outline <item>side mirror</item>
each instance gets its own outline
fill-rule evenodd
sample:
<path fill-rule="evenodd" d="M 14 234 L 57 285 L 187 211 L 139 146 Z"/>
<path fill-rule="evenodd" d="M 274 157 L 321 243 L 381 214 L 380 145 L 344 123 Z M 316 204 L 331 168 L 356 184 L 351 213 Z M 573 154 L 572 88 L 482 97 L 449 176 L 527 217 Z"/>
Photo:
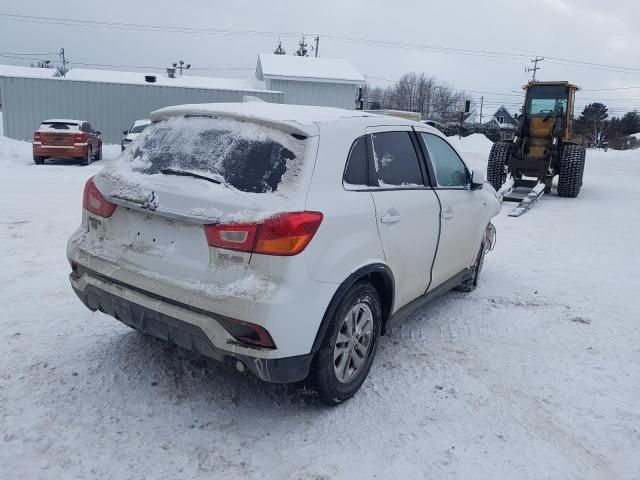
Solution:
<path fill-rule="evenodd" d="M 476 169 L 474 169 L 471 173 L 471 190 L 475 190 L 482 189 L 484 184 L 485 180 L 484 172 L 480 170 Z"/>
<path fill-rule="evenodd" d="M 122 133 L 125 135 L 128 135 L 129 131 L 128 130 L 124 130 Z"/>
<path fill-rule="evenodd" d="M 101 135 L 101 132 L 100 131 L 96 131 L 95 134 L 99 136 Z"/>

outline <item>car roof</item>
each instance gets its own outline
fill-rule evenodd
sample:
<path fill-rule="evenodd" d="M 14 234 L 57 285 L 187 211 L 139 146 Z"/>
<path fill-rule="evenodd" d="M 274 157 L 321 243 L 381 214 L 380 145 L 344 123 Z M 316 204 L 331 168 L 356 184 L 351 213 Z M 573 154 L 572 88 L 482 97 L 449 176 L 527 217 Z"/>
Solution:
<path fill-rule="evenodd" d="M 133 126 L 144 125 L 150 124 L 152 120 L 148 119 L 140 119 L 134 121 Z"/>
<path fill-rule="evenodd" d="M 349 110 L 329 107 L 277 104 L 262 102 L 191 104 L 164 108 L 151 113 L 150 117 L 152 121 L 159 121 L 172 117 L 190 115 L 202 115 L 221 116 L 267 124 L 274 125 L 280 128 L 285 127 L 289 130 L 307 135 L 314 135 L 321 124 L 341 122 L 354 122 L 372 126 L 379 125 L 419 126 L 425 128 L 424 124 L 400 118 L 375 114 L 357 110 Z"/>
<path fill-rule="evenodd" d="M 70 123 L 81 124 L 87 122 L 83 120 L 65 119 L 50 119 L 42 121 L 42 123 Z"/>

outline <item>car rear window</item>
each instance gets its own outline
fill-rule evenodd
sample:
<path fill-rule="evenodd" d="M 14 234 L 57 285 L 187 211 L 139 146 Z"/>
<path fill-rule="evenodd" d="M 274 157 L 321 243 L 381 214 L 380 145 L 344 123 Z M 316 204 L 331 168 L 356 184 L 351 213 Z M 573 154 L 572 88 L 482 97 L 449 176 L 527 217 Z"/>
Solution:
<path fill-rule="evenodd" d="M 160 174 L 166 169 L 186 171 L 212 178 L 243 192 L 264 193 L 279 191 L 285 183 L 292 184 L 299 175 L 306 148 L 305 137 L 295 136 L 277 129 L 249 122 L 221 118 L 195 117 L 177 117 L 153 123 L 142 132 L 130 150 L 125 151 L 124 159 L 130 161 L 134 171 L 149 175 Z"/>
<path fill-rule="evenodd" d="M 42 122 L 40 129 L 64 130 L 78 130 L 80 126 L 76 123 L 66 122 Z"/>

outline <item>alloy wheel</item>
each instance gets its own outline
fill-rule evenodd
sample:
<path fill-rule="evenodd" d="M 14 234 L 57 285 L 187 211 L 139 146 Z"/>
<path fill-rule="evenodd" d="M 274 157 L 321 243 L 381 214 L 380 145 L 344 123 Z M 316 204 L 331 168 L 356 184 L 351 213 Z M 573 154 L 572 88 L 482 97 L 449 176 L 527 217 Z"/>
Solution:
<path fill-rule="evenodd" d="M 336 378 L 342 383 L 350 383 L 363 368 L 369 355 L 373 338 L 373 315 L 370 306 L 365 303 L 358 303 L 351 308 L 344 317 L 335 342 L 333 358 Z"/>

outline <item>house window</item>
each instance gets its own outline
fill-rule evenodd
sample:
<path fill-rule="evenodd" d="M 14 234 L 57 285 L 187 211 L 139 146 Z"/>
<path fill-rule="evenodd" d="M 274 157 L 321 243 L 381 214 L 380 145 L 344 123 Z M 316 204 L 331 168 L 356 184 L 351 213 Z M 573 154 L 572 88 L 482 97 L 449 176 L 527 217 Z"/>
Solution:
<path fill-rule="evenodd" d="M 504 122 L 504 116 L 499 116 L 497 117 L 498 121 L 499 124 L 503 124 Z"/>

